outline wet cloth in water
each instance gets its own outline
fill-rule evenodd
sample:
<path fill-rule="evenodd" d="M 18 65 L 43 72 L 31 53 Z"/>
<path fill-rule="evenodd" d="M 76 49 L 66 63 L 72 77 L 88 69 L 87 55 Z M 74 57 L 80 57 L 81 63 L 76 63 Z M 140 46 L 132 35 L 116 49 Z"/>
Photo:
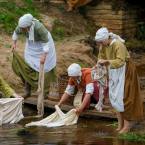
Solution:
<path fill-rule="evenodd" d="M 23 98 L 4 98 L 0 99 L 0 125 L 9 123 L 10 124 L 19 122 L 24 117 L 22 111 L 22 106 Z"/>
<path fill-rule="evenodd" d="M 76 124 L 78 120 L 78 116 L 75 111 L 75 109 L 73 109 L 66 113 L 66 114 L 62 112 L 60 108 L 58 107 L 60 106 L 55 105 L 55 107 L 56 111 L 54 113 L 47 117 L 39 121 L 29 123 L 25 125 L 26 127 L 33 126 L 38 126 L 53 127 L 57 127 L 67 125 L 65 126 L 72 125 Z"/>
<path fill-rule="evenodd" d="M 18 53 L 14 51 L 13 53 L 13 57 L 12 66 L 13 70 L 17 76 L 18 76 L 24 81 L 28 82 L 33 88 L 37 89 L 38 85 L 39 72 L 36 71 L 29 66 L 25 61 Z M 45 92 L 48 92 L 49 87 L 49 83 L 51 82 L 55 82 L 56 78 L 55 73 L 55 69 L 53 69 L 50 71 L 45 73 L 44 80 L 45 80 L 44 83 L 44 88 Z"/>

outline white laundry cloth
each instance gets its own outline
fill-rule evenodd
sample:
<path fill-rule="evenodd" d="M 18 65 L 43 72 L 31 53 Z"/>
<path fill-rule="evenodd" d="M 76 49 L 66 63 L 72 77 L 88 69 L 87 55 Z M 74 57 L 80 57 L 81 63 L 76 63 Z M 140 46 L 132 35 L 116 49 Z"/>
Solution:
<path fill-rule="evenodd" d="M 126 64 L 121 67 L 117 69 L 109 69 L 109 98 L 112 105 L 118 112 L 123 112 L 124 110 L 124 104 L 123 100 L 124 96 L 124 92 L 125 76 L 125 72 Z"/>
<path fill-rule="evenodd" d="M 22 106 L 23 98 L 4 98 L 0 99 L 0 125 L 10 123 L 10 124 L 15 123 L 16 123 L 22 119 L 24 118 L 22 111 Z"/>
<path fill-rule="evenodd" d="M 92 79 L 98 82 L 99 88 L 99 100 L 97 104 L 95 106 L 96 110 L 99 110 L 97 111 L 102 112 L 103 106 L 104 94 L 104 90 L 107 86 L 107 70 L 106 66 L 103 66 L 99 64 L 97 64 L 96 67 L 93 68 L 91 73 L 92 77 Z"/>
<path fill-rule="evenodd" d="M 76 124 L 78 120 L 78 117 L 75 111 L 75 109 L 73 109 L 66 113 L 66 114 L 62 112 L 60 108 L 56 105 L 55 106 L 56 111 L 54 113 L 47 117 L 39 121 L 32 122 L 25 125 L 26 127 L 33 126 L 38 126 L 53 127 L 57 127 L 67 125 L 65 126 Z"/>
<path fill-rule="evenodd" d="M 73 105 L 74 107 L 78 107 L 79 108 L 81 106 L 82 102 L 83 92 L 79 91 L 78 91 L 74 98 Z"/>
<path fill-rule="evenodd" d="M 37 91 L 38 95 L 37 104 L 38 115 L 41 116 L 45 115 L 44 114 L 44 65 L 42 64 L 40 64 L 39 78 L 38 83 L 38 87 Z"/>

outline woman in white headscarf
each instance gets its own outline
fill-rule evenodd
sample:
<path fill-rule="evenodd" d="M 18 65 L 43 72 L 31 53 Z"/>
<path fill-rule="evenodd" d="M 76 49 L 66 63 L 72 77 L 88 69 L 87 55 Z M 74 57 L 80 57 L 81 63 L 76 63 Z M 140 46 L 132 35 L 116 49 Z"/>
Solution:
<path fill-rule="evenodd" d="M 118 122 L 118 126 L 117 131 L 119 131 L 119 133 L 124 133 L 129 131 L 131 126 L 131 121 L 138 121 L 142 119 L 143 117 L 143 105 L 142 100 L 140 96 L 140 88 L 138 80 L 137 72 L 135 66 L 131 60 L 129 53 L 127 49 L 124 44 L 124 40 L 117 35 L 108 32 L 108 28 L 102 27 L 96 33 L 95 39 L 96 43 L 100 45 L 100 48 L 98 58 L 98 63 L 102 64 L 103 65 L 108 65 L 109 69 L 109 95 L 110 101 L 112 105 L 116 110 L 117 112 Z"/>
<path fill-rule="evenodd" d="M 45 92 L 47 95 L 48 91 L 48 85 L 50 81 L 54 81 L 55 79 L 54 69 L 56 65 L 56 57 L 55 46 L 53 40 L 53 39 L 50 33 L 46 28 L 40 21 L 36 19 L 30 14 L 26 14 L 19 18 L 18 25 L 13 34 L 12 38 L 14 42 L 13 45 L 13 50 L 14 50 L 16 49 L 17 45 L 18 35 L 22 33 L 24 33 L 26 37 L 26 43 L 24 55 L 24 60 L 14 51 L 13 51 L 14 56 L 12 66 L 14 71 L 22 80 L 25 84 L 25 90 L 26 92 L 25 97 L 30 96 L 31 92 L 31 87 L 32 87 L 36 88 L 38 83 L 38 78 L 39 74 L 40 64 L 44 64 L 45 78 Z"/>
<path fill-rule="evenodd" d="M 71 97 L 75 95 L 76 90 L 80 92 L 81 94 L 81 96 L 75 96 L 77 97 L 81 97 L 81 99 L 80 103 L 77 103 L 80 105 L 75 106 L 75 102 L 74 105 L 76 108 L 76 112 L 79 116 L 85 109 L 89 108 L 89 106 L 92 100 L 95 104 L 96 103 L 99 101 L 99 87 L 97 82 L 92 79 L 92 68 L 80 68 L 82 67 L 78 64 L 74 63 L 70 65 L 67 70 L 69 78 L 68 83 L 68 84 L 65 91 L 63 95 L 58 103 L 58 107 L 59 106 Z M 107 92 L 107 88 L 106 91 L 105 90 L 104 94 L 105 96 Z M 80 98 L 76 99 L 79 100 L 79 99 Z"/>

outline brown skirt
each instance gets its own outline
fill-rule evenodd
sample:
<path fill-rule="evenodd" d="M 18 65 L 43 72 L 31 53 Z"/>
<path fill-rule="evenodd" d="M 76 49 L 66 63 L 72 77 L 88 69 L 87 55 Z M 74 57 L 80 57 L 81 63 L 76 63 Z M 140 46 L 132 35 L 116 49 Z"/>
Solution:
<path fill-rule="evenodd" d="M 133 63 L 131 59 L 127 62 L 126 70 L 125 83 L 125 92 L 124 99 L 125 111 L 121 114 L 123 114 L 124 119 L 128 120 L 137 121 L 143 119 L 143 99 L 141 97 L 140 92 L 140 88 L 139 81 L 136 68 L 134 63 Z"/>

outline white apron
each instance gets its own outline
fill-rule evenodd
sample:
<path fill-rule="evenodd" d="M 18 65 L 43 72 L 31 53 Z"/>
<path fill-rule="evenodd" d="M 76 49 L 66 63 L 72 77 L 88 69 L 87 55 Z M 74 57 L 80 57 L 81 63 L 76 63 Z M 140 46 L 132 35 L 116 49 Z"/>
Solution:
<path fill-rule="evenodd" d="M 24 57 L 26 62 L 28 63 L 31 68 L 38 72 L 39 72 L 40 64 L 40 58 L 43 53 L 44 53 L 43 46 L 41 42 L 36 42 L 30 41 L 27 39 L 26 38 L 26 43 Z M 51 71 L 56 65 L 56 57 L 55 46 L 51 35 L 49 31 L 48 34 L 48 38 L 49 52 L 48 52 L 44 66 L 44 71 L 47 72 Z"/>
<path fill-rule="evenodd" d="M 125 72 L 126 64 L 121 67 L 117 69 L 109 69 L 109 98 L 113 108 L 117 110 L 119 112 L 124 112 L 124 104 L 123 100 L 124 96 L 124 92 L 125 78 Z"/>

